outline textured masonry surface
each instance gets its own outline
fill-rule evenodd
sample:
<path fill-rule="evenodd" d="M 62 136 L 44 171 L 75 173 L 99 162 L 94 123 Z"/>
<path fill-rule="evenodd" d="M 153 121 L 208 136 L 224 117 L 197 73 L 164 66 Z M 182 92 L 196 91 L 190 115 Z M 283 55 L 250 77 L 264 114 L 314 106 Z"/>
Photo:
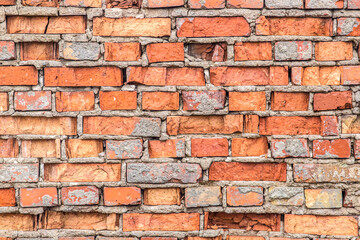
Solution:
<path fill-rule="evenodd" d="M 360 196 L 360 0 L 62 0 L 0 0 L 0 240 L 297 240 L 359 239 Z"/>

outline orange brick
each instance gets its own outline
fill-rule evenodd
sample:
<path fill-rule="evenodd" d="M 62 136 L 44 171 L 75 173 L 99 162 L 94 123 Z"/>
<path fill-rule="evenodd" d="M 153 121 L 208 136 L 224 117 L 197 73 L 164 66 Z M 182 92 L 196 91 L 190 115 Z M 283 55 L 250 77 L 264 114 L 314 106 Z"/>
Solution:
<path fill-rule="evenodd" d="M 103 145 L 102 140 L 93 140 L 73 139 L 67 139 L 66 142 L 66 153 L 68 158 L 80 158 L 99 157 L 100 152 L 103 152 Z"/>
<path fill-rule="evenodd" d="M 14 105 L 15 110 L 26 111 L 47 110 L 51 110 L 51 101 L 52 103 L 51 95 L 51 91 L 30 91 L 26 92 L 15 92 L 14 97 Z"/>
<path fill-rule="evenodd" d="M 307 17 L 303 18 L 287 17 L 270 17 L 260 16 L 256 21 L 256 35 L 283 35 L 306 36 L 332 36 L 332 32 L 333 24 L 331 18 L 315 18 Z"/>
<path fill-rule="evenodd" d="M 100 104 L 100 108 L 103 110 L 133 110 L 137 108 L 137 92 L 135 91 L 114 91 L 108 92 L 100 91 L 99 96 Z"/>
<path fill-rule="evenodd" d="M 141 56 L 141 52 L 140 43 L 131 42 L 127 43 L 116 43 L 108 42 L 103 45 L 105 45 L 105 49 L 104 58 L 106 61 L 137 61 L 139 60 Z"/>
<path fill-rule="evenodd" d="M 25 61 L 30 60 L 58 60 L 59 56 L 58 47 L 57 43 L 53 43 L 51 42 L 47 43 L 33 42 L 23 42 L 25 43 L 21 43 L 21 60 Z"/>
<path fill-rule="evenodd" d="M 360 34 L 360 29 L 358 25 L 360 21 L 360 19 L 358 18 L 348 18 L 342 17 L 344 18 L 337 18 L 337 35 L 344 36 L 359 36 Z M 351 27 L 349 28 L 349 22 L 350 20 L 352 24 L 350 25 Z"/>
<path fill-rule="evenodd" d="M 313 157 L 316 158 L 349 158 L 351 154 L 351 144 L 349 139 L 335 139 L 333 140 L 314 140 L 313 143 Z"/>
<path fill-rule="evenodd" d="M 266 109 L 266 97 L 265 92 L 229 92 L 229 111 L 265 111 Z"/>
<path fill-rule="evenodd" d="M 321 121 L 321 135 L 324 136 L 335 136 L 339 134 L 338 125 L 338 121 L 337 116 L 322 116 L 320 117 Z"/>
<path fill-rule="evenodd" d="M 263 188 L 261 187 L 227 187 L 226 189 L 227 201 L 227 205 L 232 206 L 259 206 L 263 205 Z"/>
<path fill-rule="evenodd" d="M 20 203 L 22 207 L 50 207 L 58 205 L 58 199 L 57 190 L 54 186 L 49 188 L 24 188 L 20 189 Z"/>
<path fill-rule="evenodd" d="M 157 37 L 170 36 L 171 30 L 171 18 L 116 18 L 96 17 L 93 21 L 93 35 L 98 36 L 112 36 L 135 37 L 146 37 L 144 36 L 153 37 Z"/>
<path fill-rule="evenodd" d="M 273 92 L 271 98 L 271 109 L 275 111 L 306 111 L 308 110 L 309 102 L 309 93 L 299 93 L 277 92 Z"/>
<path fill-rule="evenodd" d="M 0 78 L 0 86 L 5 85 L 37 85 L 38 83 L 38 72 L 35 67 L 31 66 L 15 66 L 17 67 L 9 66 L 2 66 L 0 69 L 1 73 Z"/>
<path fill-rule="evenodd" d="M 105 187 L 104 190 L 104 204 L 107 206 L 128 205 L 137 205 L 141 204 L 141 189 L 136 187 Z"/>
<path fill-rule="evenodd" d="M 47 66 L 44 70 L 45 86 L 71 86 L 75 87 L 86 86 L 121 86 L 123 81 L 122 80 L 122 72 L 120 68 L 114 67 L 95 67 L 75 68 L 55 67 L 47 68 Z"/>
<path fill-rule="evenodd" d="M 350 91 L 343 91 L 345 92 L 340 92 L 320 93 L 315 93 L 314 96 L 314 111 L 335 110 L 348 109 L 352 108 L 352 92 Z"/>
<path fill-rule="evenodd" d="M 210 134 L 214 133 L 231 134 L 243 131 L 243 115 L 233 115 L 217 116 L 167 116 L 167 132 L 169 135 L 190 134 Z"/>
<path fill-rule="evenodd" d="M 76 118 L 66 117 L 54 117 L 50 118 L 46 117 L 18 117 L 4 116 L 0 118 L 0 135 L 16 135 L 21 134 L 44 135 L 76 135 Z"/>
<path fill-rule="evenodd" d="M 309 117 L 291 116 L 285 117 L 287 116 L 273 116 L 271 117 L 260 118 L 260 122 L 259 131 L 261 135 L 320 135 L 320 117 Z"/>
<path fill-rule="evenodd" d="M 264 237 L 252 236 L 227 236 L 226 240 L 265 240 L 265 238 Z"/>
<path fill-rule="evenodd" d="M 313 234 L 318 235 L 328 235 L 351 236 L 358 236 L 358 220 L 351 216 L 326 216 L 304 215 L 297 215 L 285 214 L 285 219 L 284 223 L 285 227 L 285 232 L 288 233 Z"/>
<path fill-rule="evenodd" d="M 60 139 L 50 140 L 51 139 L 47 140 L 23 140 L 21 144 L 22 153 L 22 157 L 29 158 L 60 158 Z"/>
<path fill-rule="evenodd" d="M 204 0 L 206 1 L 198 0 L 189 0 L 188 3 L 190 8 L 193 9 L 215 9 L 224 8 L 225 6 L 225 0 Z"/>
<path fill-rule="evenodd" d="M 65 34 L 69 33 L 73 34 L 80 33 L 85 33 L 86 25 L 86 20 L 84 16 L 68 16 L 46 17 L 18 16 L 8 16 L 7 19 L 7 32 L 11 34 L 12 33 L 20 33 L 43 34 Z"/>
<path fill-rule="evenodd" d="M 244 122 L 244 133 L 258 133 L 259 125 L 259 116 L 257 115 L 245 115 Z"/>
<path fill-rule="evenodd" d="M 48 211 L 41 220 L 39 228 L 42 229 L 70 229 L 89 230 L 93 230 L 97 231 L 102 230 L 118 230 L 119 220 L 118 215 L 114 213 L 110 214 L 99 213 L 89 212 L 62 212 Z"/>
<path fill-rule="evenodd" d="M 155 140 L 150 140 L 149 143 L 149 154 L 150 158 L 172 158 L 185 157 L 185 143 L 184 139 L 170 139 L 165 141 Z"/>
<path fill-rule="evenodd" d="M 352 42 L 316 42 L 315 47 L 315 59 L 318 61 L 333 61 L 346 60 L 350 60 L 354 57 L 353 56 Z"/>
<path fill-rule="evenodd" d="M 357 85 L 360 83 L 360 79 L 359 75 L 360 71 L 360 67 L 356 65 L 357 66 L 344 66 L 342 67 L 343 73 L 342 79 L 343 85 Z"/>
<path fill-rule="evenodd" d="M 109 182 L 113 181 L 115 182 L 120 181 L 121 168 L 121 164 L 71 164 L 66 163 L 62 164 L 45 164 L 44 169 L 44 181 L 55 182 Z"/>
<path fill-rule="evenodd" d="M 288 85 L 288 67 L 210 67 L 210 81 L 213 85 L 218 86 L 235 86 L 258 85 Z"/>
<path fill-rule="evenodd" d="M 248 23 L 244 17 L 214 17 L 210 18 L 204 17 L 196 17 L 194 18 L 177 18 L 176 22 L 177 34 L 178 37 L 203 37 L 240 36 L 250 36 L 250 28 Z M 214 26 L 218 26 L 215 29 Z"/>
<path fill-rule="evenodd" d="M 0 157 L 3 158 L 14 158 L 18 157 L 19 149 L 19 145 L 17 139 L 13 138 L 9 138 L 11 139 L 0 139 Z"/>
<path fill-rule="evenodd" d="M 239 61 L 258 60 L 272 60 L 272 46 L 271 42 L 237 42 L 234 47 L 235 55 L 234 57 L 235 61 Z"/>
<path fill-rule="evenodd" d="M 4 189 L 0 189 L 0 197 L 1 195 L 0 202 L 0 207 L 7 207 L 16 206 L 15 189 L 13 188 L 2 188 Z"/>
<path fill-rule="evenodd" d="M 61 112 L 82 111 L 89 111 L 94 110 L 95 99 L 94 92 L 90 91 L 86 92 L 85 91 L 83 92 L 56 92 L 56 111 Z"/>
<path fill-rule="evenodd" d="M 9 98 L 7 93 L 5 92 L 0 92 L 0 112 L 3 111 L 8 111 L 9 107 Z"/>
<path fill-rule="evenodd" d="M 148 0 L 148 7 L 151 8 L 159 8 L 176 7 L 183 6 L 184 4 L 184 0 Z"/>
<path fill-rule="evenodd" d="M 130 117 L 102 117 L 96 116 L 94 117 L 84 117 L 84 123 L 83 125 L 85 134 L 108 135 L 127 135 L 131 136 L 154 137 L 160 137 L 160 126 L 161 120 L 158 118 L 152 118 Z"/>
<path fill-rule="evenodd" d="M 244 157 L 255 156 L 259 156 L 263 155 L 267 156 L 268 150 L 268 145 L 267 138 L 265 137 L 260 137 L 258 138 L 233 138 L 232 141 L 232 156 Z"/>
<path fill-rule="evenodd" d="M 81 7 L 96 7 L 101 8 L 102 3 L 101 0 L 64 0 L 63 2 L 64 6 Z"/>
<path fill-rule="evenodd" d="M 15 5 L 16 4 L 16 0 L 1 0 L 0 3 L 0 5 L 5 5 L 3 6 L 10 5 Z"/>
<path fill-rule="evenodd" d="M 25 231 L 32 231 L 36 230 L 34 222 L 36 222 L 36 220 L 37 216 L 35 215 L 26 214 L 8 213 L 2 213 L 0 217 L 0 229 L 4 230 Z"/>
<path fill-rule="evenodd" d="M 142 95 L 142 109 L 145 110 L 178 110 L 179 108 L 179 94 L 178 92 L 172 93 L 174 92 L 143 92 Z"/>
<path fill-rule="evenodd" d="M 341 80 L 343 73 L 342 67 L 307 67 L 300 71 L 301 81 L 301 85 L 340 85 Z"/>
<path fill-rule="evenodd" d="M 200 138 L 196 139 L 191 139 L 191 156 L 194 157 L 209 157 L 214 156 L 212 157 L 221 156 L 228 156 L 229 152 L 228 150 L 229 146 L 228 141 L 226 138 Z"/>
<path fill-rule="evenodd" d="M 228 0 L 227 3 L 227 7 L 230 8 L 248 8 L 252 9 L 263 8 L 264 4 L 264 1 L 262 0 Z"/>
<path fill-rule="evenodd" d="M 147 205 L 180 205 L 181 202 L 180 197 L 181 199 L 180 192 L 180 188 L 155 188 L 153 189 L 145 189 L 144 192 L 144 204 Z"/>
<path fill-rule="evenodd" d="M 183 213 L 161 214 L 133 213 L 124 213 L 123 216 L 123 232 L 134 231 L 196 231 L 200 229 L 200 213 Z"/>
<path fill-rule="evenodd" d="M 184 61 L 184 43 L 153 43 L 155 44 L 151 44 L 147 45 L 146 49 L 149 62 L 152 63 L 157 62 L 161 62 Z"/>
<path fill-rule="evenodd" d="M 22 0 L 22 5 L 27 6 L 44 7 L 59 7 L 59 1 L 57 0 L 48 0 L 50 1 L 44 0 Z"/>
<path fill-rule="evenodd" d="M 209 180 L 212 181 L 275 181 L 286 182 L 286 163 L 252 163 L 230 162 L 215 162 L 210 165 L 209 171 Z"/>

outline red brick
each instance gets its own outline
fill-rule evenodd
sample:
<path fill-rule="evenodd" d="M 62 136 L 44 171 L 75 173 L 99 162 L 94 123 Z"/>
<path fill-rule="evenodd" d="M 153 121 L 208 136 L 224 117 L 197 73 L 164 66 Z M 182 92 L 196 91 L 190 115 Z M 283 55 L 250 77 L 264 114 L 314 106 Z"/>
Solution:
<path fill-rule="evenodd" d="M 355 159 L 360 159 L 360 140 L 355 140 L 354 143 L 354 155 Z"/>
<path fill-rule="evenodd" d="M 166 85 L 183 86 L 201 86 L 205 85 L 204 70 L 201 68 L 192 68 L 188 67 L 180 68 L 174 68 L 152 67 L 128 67 L 127 70 L 127 82 L 132 83 L 148 85 L 155 85 L 162 86 Z"/>
<path fill-rule="evenodd" d="M 0 207 L 9 207 L 16 206 L 15 189 L 13 188 L 4 188 L 0 189 L 0 196 L 1 194 L 0 203 Z"/>
<path fill-rule="evenodd" d="M 35 67 L 31 66 L 2 66 L 0 69 L 1 73 L 0 78 L 0 86 L 7 85 L 11 86 L 18 85 L 37 85 L 38 83 L 38 72 Z"/>
<path fill-rule="evenodd" d="M 337 35 L 346 36 L 360 36 L 360 29 L 359 25 L 360 21 L 360 18 L 337 18 Z"/>
<path fill-rule="evenodd" d="M 64 6 L 81 7 L 96 7 L 101 8 L 102 2 L 101 0 L 84 0 L 86 1 L 80 0 L 64 0 L 63 2 Z M 87 239 L 82 239 L 85 240 L 89 240 Z M 80 238 L 79 240 L 81 240 Z"/>
<path fill-rule="evenodd" d="M 235 61 L 240 61 L 259 60 L 272 60 L 272 46 L 271 42 L 237 42 L 234 47 L 235 55 L 234 57 Z"/>
<path fill-rule="evenodd" d="M 257 115 L 245 115 L 244 122 L 244 133 L 258 133 L 259 127 L 259 116 Z"/>
<path fill-rule="evenodd" d="M 227 7 L 230 8 L 243 8 L 258 9 L 263 8 L 264 4 L 263 0 L 228 0 L 227 3 Z"/>
<path fill-rule="evenodd" d="M 93 21 L 93 36 L 111 36 L 134 37 L 146 37 L 144 36 L 153 37 L 159 37 L 170 36 L 171 30 L 171 18 L 116 18 L 96 17 Z"/>
<path fill-rule="evenodd" d="M 257 138 L 233 138 L 232 141 L 232 156 L 237 157 L 263 156 L 261 155 L 263 155 L 267 156 L 268 150 L 268 145 L 267 138 L 265 137 L 261 137 Z"/>
<path fill-rule="evenodd" d="M 339 134 L 338 125 L 338 121 L 337 116 L 322 116 L 320 117 L 321 121 L 321 135 L 324 136 L 335 136 Z"/>
<path fill-rule="evenodd" d="M 179 93 L 177 92 L 143 92 L 142 95 L 142 109 L 145 110 L 160 110 L 158 111 L 165 110 L 178 110 L 179 108 Z"/>
<path fill-rule="evenodd" d="M 183 110 L 192 111 L 192 110 L 197 111 L 195 110 L 202 111 L 210 111 L 219 109 L 223 109 L 225 107 L 226 91 L 222 90 L 219 91 L 215 90 L 210 90 L 206 91 L 182 91 Z"/>
<path fill-rule="evenodd" d="M 105 187 L 104 190 L 104 204 L 107 206 L 128 205 L 137 205 L 141 204 L 141 189 L 136 187 Z"/>
<path fill-rule="evenodd" d="M 353 57 L 353 53 L 352 42 L 316 42 L 315 47 L 315 59 L 318 61 L 332 61 L 347 60 L 351 60 Z"/>
<path fill-rule="evenodd" d="M 84 134 L 109 135 L 123 135 L 149 137 L 160 137 L 160 124 L 161 122 L 159 118 L 153 118 L 131 117 L 104 117 L 96 116 L 94 117 L 84 117 L 84 122 L 83 126 L 84 130 L 83 129 Z"/>
<path fill-rule="evenodd" d="M 147 205 L 180 205 L 181 202 L 180 197 L 181 199 L 180 188 L 155 188 L 153 189 L 145 189 L 144 192 L 144 204 Z"/>
<path fill-rule="evenodd" d="M 65 34 L 69 33 L 74 34 L 79 33 L 85 33 L 86 25 L 86 20 L 84 16 L 67 16 L 45 17 L 19 16 L 7 16 L 7 32 L 11 34 L 14 33 L 20 33 L 43 34 Z"/>
<path fill-rule="evenodd" d="M 25 61 L 30 60 L 58 60 L 59 56 L 58 46 L 57 43 L 53 43 L 51 42 L 47 43 L 33 42 L 25 42 L 20 44 L 21 48 L 20 50 L 21 52 L 21 60 Z"/>
<path fill-rule="evenodd" d="M 0 5 L 15 5 L 16 4 L 16 0 L 1 0 L 0 3 Z"/>
<path fill-rule="evenodd" d="M 63 205 L 92 205 L 99 204 L 99 189 L 93 186 L 80 186 L 78 187 L 63 187 L 61 190 L 61 200 Z"/>
<path fill-rule="evenodd" d="M 81 92 L 56 92 L 56 111 L 61 112 L 82 111 L 89 111 L 94 110 L 95 99 L 94 92 L 90 91 L 85 91 Z"/>
<path fill-rule="evenodd" d="M 16 59 L 16 54 L 15 43 L 11 41 L 0 41 L 0 60 L 11 60 Z M 1 6 L 1 2 L 0 0 L 0 4 Z"/>
<path fill-rule="evenodd" d="M 137 107 L 137 92 L 133 91 L 114 91 L 108 92 L 100 91 L 99 96 L 100 104 L 100 108 L 103 110 L 135 110 Z"/>
<path fill-rule="evenodd" d="M 99 213 L 89 212 L 63 212 L 47 211 L 45 215 L 41 220 L 39 228 L 42 229 L 70 229 L 89 230 L 93 230 L 97 231 L 102 230 L 118 230 L 119 220 L 118 215 L 114 213 L 110 214 Z"/>
<path fill-rule="evenodd" d="M 51 91 L 29 91 L 27 92 L 15 92 L 14 97 L 14 104 L 15 110 L 26 111 L 47 110 L 51 110 Z"/>
<path fill-rule="evenodd" d="M 306 111 L 308 110 L 309 102 L 309 93 L 299 93 L 277 92 L 272 92 L 271 101 L 271 109 L 275 111 Z"/>
<path fill-rule="evenodd" d="M 23 207 L 50 207 L 58 205 L 58 200 L 57 189 L 54 187 L 51 187 L 47 188 L 21 188 L 20 191 L 20 205 Z"/>
<path fill-rule="evenodd" d="M 266 109 L 266 96 L 265 92 L 229 92 L 229 111 L 265 111 Z"/>
<path fill-rule="evenodd" d="M 110 42 L 106 42 L 108 43 L 104 43 L 105 49 L 104 57 L 105 61 L 137 61 L 140 59 L 141 55 L 141 47 L 140 43 L 132 42 L 116 43 Z"/>
<path fill-rule="evenodd" d="M 263 188 L 261 187 L 235 187 L 231 186 L 233 187 L 228 187 L 226 188 L 227 200 L 227 205 L 230 206 L 259 206 L 263 205 Z"/>
<path fill-rule="evenodd" d="M 220 228 L 225 229 L 240 229 L 248 231 L 274 231 L 279 232 L 281 223 L 281 216 L 278 214 L 264 214 L 242 213 L 235 213 L 213 212 L 205 213 L 205 224 L 204 229 L 216 229 Z"/>
<path fill-rule="evenodd" d="M 193 9 L 215 9 L 224 8 L 225 6 L 225 0 L 204 0 L 206 1 L 198 0 L 189 0 L 188 3 L 190 8 Z"/>
<path fill-rule="evenodd" d="M 177 18 L 176 22 L 177 36 L 180 37 L 222 37 L 230 36 L 249 36 L 251 31 L 250 30 L 249 24 L 244 17 L 214 17 L 210 18 L 202 17 L 196 17 L 194 18 Z M 218 26 L 215 29 L 214 26 Z"/>
<path fill-rule="evenodd" d="M 183 139 L 169 139 L 165 141 L 154 140 L 150 140 L 148 148 L 149 148 L 149 154 L 150 158 L 174 158 L 185 157 L 185 140 Z"/>
<path fill-rule="evenodd" d="M 167 62 L 180 61 L 184 61 L 184 43 L 156 43 L 152 44 L 148 44 L 146 48 L 148 59 L 150 63 L 159 62 Z"/>
<path fill-rule="evenodd" d="M 231 134 L 243 131 L 243 115 L 227 115 L 223 116 L 220 115 L 216 116 L 167 116 L 167 132 L 169 135 L 190 134 L 210 134 L 214 133 Z"/>
<path fill-rule="evenodd" d="M 122 79 L 122 72 L 120 68 L 114 67 L 93 67 L 75 68 L 55 67 L 47 68 L 47 66 L 44 70 L 45 82 L 45 86 L 71 86 L 75 87 L 88 86 L 121 86 L 123 82 Z"/>
<path fill-rule="evenodd" d="M 35 231 L 36 229 L 35 225 L 36 219 L 36 215 L 25 214 L 11 213 L 2 213 L 0 217 L 0 229 L 4 230 L 25 231 Z"/>
<path fill-rule="evenodd" d="M 268 117 L 260 118 L 260 122 L 259 131 L 261 135 L 320 135 L 320 122 L 321 122 L 319 117 L 312 117 L 290 116 L 289 117 L 283 116 L 274 116 Z"/>
<path fill-rule="evenodd" d="M 82 158 L 99 157 L 99 154 L 103 152 L 103 145 L 102 140 L 96 140 L 88 139 L 90 140 L 80 139 L 67 139 L 65 143 L 66 147 L 66 154 L 68 158 Z"/>
<path fill-rule="evenodd" d="M 194 157 L 213 157 L 228 156 L 229 154 L 229 149 L 228 151 L 229 146 L 228 141 L 226 138 L 200 138 L 194 139 L 195 138 L 191 139 L 191 156 Z"/>
<path fill-rule="evenodd" d="M 332 32 L 333 24 L 331 18 L 312 18 L 308 17 L 304 18 L 290 17 L 270 17 L 260 16 L 256 21 L 256 35 L 284 35 L 307 36 L 332 36 Z"/>
<path fill-rule="evenodd" d="M 59 1 L 57 0 L 48 0 L 50 1 L 44 0 L 22 0 L 22 5 L 26 6 L 43 7 L 59 7 Z"/>
<path fill-rule="evenodd" d="M 122 140 L 124 141 L 108 140 L 106 142 L 106 157 L 109 159 L 124 159 L 139 158 L 142 156 L 143 148 L 143 140 L 141 139 L 134 139 L 132 140 Z"/>
<path fill-rule="evenodd" d="M 14 158 L 18 157 L 19 151 L 19 145 L 17 139 L 13 138 L 9 138 L 11 139 L 0 139 L 0 157 L 3 158 Z"/>
<path fill-rule="evenodd" d="M 200 228 L 200 213 L 181 213 L 159 214 L 135 213 L 124 213 L 123 216 L 123 232 L 134 231 L 198 231 Z"/>
<path fill-rule="evenodd" d="M 298 82 L 302 85 L 340 85 L 341 81 L 343 77 L 343 68 L 341 67 L 307 67 L 301 70 L 300 70 L 298 76 L 297 74 Z M 302 80 L 298 81 L 300 78 Z"/>
<path fill-rule="evenodd" d="M 327 235 L 358 236 L 358 221 L 354 217 L 348 216 L 326 216 L 304 215 L 296 215 L 286 214 L 284 223 L 285 227 L 285 232 L 288 233 L 313 234 L 318 235 Z"/>
<path fill-rule="evenodd" d="M 212 181 L 275 181 L 286 182 L 286 163 L 251 163 L 229 162 L 215 162 L 210 165 L 209 171 L 209 180 Z"/>
<path fill-rule="evenodd" d="M 338 110 L 344 109 L 348 109 L 352 108 L 352 92 L 350 91 L 343 91 L 345 92 L 340 92 L 320 93 L 315 93 L 314 96 L 314 111 Z"/>
<path fill-rule="evenodd" d="M 115 182 L 120 181 L 121 168 L 121 164 L 72 164 L 65 163 L 61 164 L 45 164 L 44 169 L 44 181 L 55 182 L 109 182 L 113 181 Z"/>
<path fill-rule="evenodd" d="M 0 118 L 0 135 L 16 135 L 20 134 L 43 135 L 76 135 L 76 118 L 66 117 L 54 117 L 50 118 L 46 117 L 18 117 L 4 116 Z"/>
<path fill-rule="evenodd" d="M 264 237 L 254 236 L 227 236 L 226 240 L 265 240 L 265 238 Z"/>
<path fill-rule="evenodd" d="M 49 139 L 45 140 L 23 140 L 21 144 L 21 147 L 22 157 L 29 158 L 60 158 L 60 139 L 56 139 L 52 140 Z"/>
<path fill-rule="evenodd" d="M 183 6 L 184 4 L 184 0 L 148 0 L 148 7 L 151 8 L 161 8 L 176 7 Z"/>
<path fill-rule="evenodd" d="M 218 86 L 235 86 L 258 85 L 288 85 L 288 67 L 210 67 L 210 80 L 213 85 Z"/>
<path fill-rule="evenodd" d="M 316 158 L 349 158 L 351 154 L 351 144 L 349 139 L 335 139 L 333 140 L 314 140 L 313 143 L 313 157 Z"/>
<path fill-rule="evenodd" d="M 3 111 L 8 111 L 9 109 L 9 98 L 7 93 L 5 92 L 0 92 L 0 112 Z"/>

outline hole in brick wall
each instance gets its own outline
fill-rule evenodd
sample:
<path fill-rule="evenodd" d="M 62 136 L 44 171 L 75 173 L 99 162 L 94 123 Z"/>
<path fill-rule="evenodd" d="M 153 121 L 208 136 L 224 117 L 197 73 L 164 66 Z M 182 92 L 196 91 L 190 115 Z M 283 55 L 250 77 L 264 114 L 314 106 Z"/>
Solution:
<path fill-rule="evenodd" d="M 189 55 L 193 56 L 193 57 L 202 59 L 208 61 L 213 61 L 217 62 L 226 61 L 227 59 L 227 44 L 225 43 L 211 43 L 201 44 L 195 43 L 197 44 L 190 44 L 188 47 L 188 51 Z"/>
<path fill-rule="evenodd" d="M 140 8 L 142 1 L 142 0 L 106 0 L 107 8 Z"/>

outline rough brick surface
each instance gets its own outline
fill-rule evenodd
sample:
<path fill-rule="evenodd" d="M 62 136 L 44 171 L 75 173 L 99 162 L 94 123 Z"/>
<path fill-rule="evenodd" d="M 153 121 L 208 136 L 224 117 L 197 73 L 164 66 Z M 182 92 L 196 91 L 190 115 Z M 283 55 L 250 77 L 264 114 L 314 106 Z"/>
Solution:
<path fill-rule="evenodd" d="M 360 208 L 360 55 L 360 0 L 0 0 L 0 240 L 309 240 L 358 239 Z"/>

